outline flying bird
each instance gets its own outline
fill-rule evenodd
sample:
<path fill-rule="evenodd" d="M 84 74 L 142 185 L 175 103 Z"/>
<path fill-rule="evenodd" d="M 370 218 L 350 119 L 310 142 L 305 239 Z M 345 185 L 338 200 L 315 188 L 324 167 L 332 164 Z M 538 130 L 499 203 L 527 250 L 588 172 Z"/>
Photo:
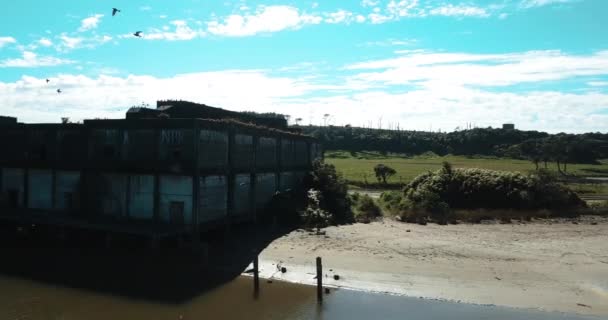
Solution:
<path fill-rule="evenodd" d="M 61 89 L 57 89 L 57 93 L 59 94 L 62 93 Z"/>
<path fill-rule="evenodd" d="M 134 36 L 138 37 L 142 37 L 141 36 L 142 31 L 138 31 L 134 33 Z"/>
<path fill-rule="evenodd" d="M 112 16 L 113 16 L 117 15 L 115 14 L 122 11 L 116 8 L 112 8 Z"/>

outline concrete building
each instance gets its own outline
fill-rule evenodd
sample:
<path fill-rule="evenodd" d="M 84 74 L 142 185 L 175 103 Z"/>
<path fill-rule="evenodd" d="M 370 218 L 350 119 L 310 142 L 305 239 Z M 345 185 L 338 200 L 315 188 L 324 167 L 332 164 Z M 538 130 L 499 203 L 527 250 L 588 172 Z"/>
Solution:
<path fill-rule="evenodd" d="M 85 120 L 83 124 L 20 124 L 13 118 L 0 117 L 0 217 L 0 221 L 13 221 L 149 235 L 155 237 L 200 231 L 215 225 L 254 220 L 257 212 L 265 207 L 276 192 L 296 187 L 310 168 L 313 160 L 321 155 L 321 147 L 315 139 L 291 132 L 222 118 L 220 109 L 188 103 L 188 109 L 159 117 L 155 109 L 129 110 L 127 119 L 113 120 Z M 200 119 L 209 109 L 214 113 L 213 119 Z M 255 123 L 255 116 L 247 114 L 242 120 Z M 239 120 L 237 113 L 226 111 L 230 118 Z"/>

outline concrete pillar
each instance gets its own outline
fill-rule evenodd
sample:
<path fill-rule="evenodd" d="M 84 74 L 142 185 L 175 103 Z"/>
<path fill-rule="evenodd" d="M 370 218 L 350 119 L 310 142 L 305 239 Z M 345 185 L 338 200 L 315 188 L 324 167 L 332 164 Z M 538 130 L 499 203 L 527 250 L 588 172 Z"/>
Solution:
<path fill-rule="evenodd" d="M 51 206 L 52 210 L 56 210 L 57 200 L 57 171 L 54 169 L 52 169 L 51 178 L 52 179 L 51 186 Z"/>
<path fill-rule="evenodd" d="M 198 120 L 194 120 L 193 137 L 194 135 L 193 152 L 193 167 L 194 173 L 192 176 L 192 235 L 192 242 L 195 249 L 198 250 L 200 246 L 199 212 L 200 208 L 199 199 L 200 201 L 200 181 L 199 158 L 199 130 L 200 132 Z"/>
<path fill-rule="evenodd" d="M 24 181 L 23 196 L 23 207 L 26 211 L 28 209 L 29 197 L 29 168 L 24 168 L 24 173 L 23 177 Z"/>
<path fill-rule="evenodd" d="M 250 179 L 250 211 L 252 215 L 252 219 L 254 223 L 257 223 L 256 197 L 257 181 L 257 168 L 256 164 L 257 158 L 257 152 L 259 141 L 259 136 L 253 135 L 253 139 L 252 143 L 253 147 L 252 162 L 252 169 Z"/>

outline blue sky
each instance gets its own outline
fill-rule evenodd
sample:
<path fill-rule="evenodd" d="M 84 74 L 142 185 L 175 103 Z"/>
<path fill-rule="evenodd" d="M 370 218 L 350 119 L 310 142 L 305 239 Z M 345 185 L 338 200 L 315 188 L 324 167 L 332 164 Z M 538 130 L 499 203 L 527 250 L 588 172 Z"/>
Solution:
<path fill-rule="evenodd" d="M 470 1 L 416 0 L 310 1 L 205 1 L 201 0 L 97 1 L 75 1 L 59 0 L 48 3 L 30 0 L 7 3 L 0 17 L 0 114 L 16 116 L 25 122 L 58 122 L 63 115 L 76 120 L 95 117 L 120 119 L 128 107 L 161 99 L 186 99 L 234 110 L 272 111 L 288 114 L 304 123 L 323 123 L 323 114 L 331 114 L 329 123 L 336 124 L 398 126 L 409 129 L 450 131 L 470 123 L 483 127 L 512 122 L 519 128 L 561 132 L 608 131 L 608 0 L 483 0 Z M 122 11 L 112 18 L 111 7 L 116 7 Z M 141 39 L 131 35 L 136 31 L 143 31 Z"/>

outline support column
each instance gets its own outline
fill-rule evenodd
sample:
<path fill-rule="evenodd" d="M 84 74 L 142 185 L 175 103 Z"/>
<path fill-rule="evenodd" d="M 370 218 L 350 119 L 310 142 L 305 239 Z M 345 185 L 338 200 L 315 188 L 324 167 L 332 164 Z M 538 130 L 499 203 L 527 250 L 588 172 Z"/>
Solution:
<path fill-rule="evenodd" d="M 127 220 L 130 220 L 131 216 L 130 208 L 131 198 L 131 174 L 126 174 L 126 187 L 125 212 Z"/>
<path fill-rule="evenodd" d="M 227 238 L 230 236 L 232 220 L 232 217 L 234 213 L 234 202 L 233 204 L 235 179 L 234 168 L 234 151 L 233 153 L 235 143 L 234 138 L 234 129 L 230 128 L 228 132 L 228 156 L 227 179 L 227 214 L 225 228 Z"/>
<path fill-rule="evenodd" d="M 57 205 L 57 171 L 54 169 L 52 169 L 52 173 L 51 192 L 51 210 L 55 210 Z"/>
<path fill-rule="evenodd" d="M 257 160 L 257 153 L 259 142 L 259 136 L 255 135 L 252 135 L 252 144 L 253 148 L 252 161 L 252 166 L 250 178 L 250 211 L 252 214 L 253 222 L 257 224 L 257 210 L 256 206 L 257 172 L 257 168 L 256 164 Z"/>
<path fill-rule="evenodd" d="M 160 179 L 159 172 L 160 150 L 160 129 L 155 127 L 154 136 L 154 180 L 153 203 L 153 220 L 154 224 L 158 224 L 160 221 Z"/>
<path fill-rule="evenodd" d="M 200 182 L 199 159 L 199 143 L 200 139 L 199 134 L 199 124 L 197 120 L 194 120 L 194 125 L 193 134 L 194 138 L 193 151 L 193 172 L 192 179 L 193 183 L 192 190 L 192 195 L 193 197 L 192 202 L 193 206 L 192 211 L 192 241 L 194 249 L 198 251 L 200 247 L 200 232 L 199 217 L 200 203 L 199 205 L 200 197 Z"/>
<path fill-rule="evenodd" d="M 29 168 L 24 168 L 23 171 L 23 187 L 24 185 L 23 192 L 23 207 L 25 210 L 29 209 L 29 204 L 28 206 L 29 200 Z"/>

